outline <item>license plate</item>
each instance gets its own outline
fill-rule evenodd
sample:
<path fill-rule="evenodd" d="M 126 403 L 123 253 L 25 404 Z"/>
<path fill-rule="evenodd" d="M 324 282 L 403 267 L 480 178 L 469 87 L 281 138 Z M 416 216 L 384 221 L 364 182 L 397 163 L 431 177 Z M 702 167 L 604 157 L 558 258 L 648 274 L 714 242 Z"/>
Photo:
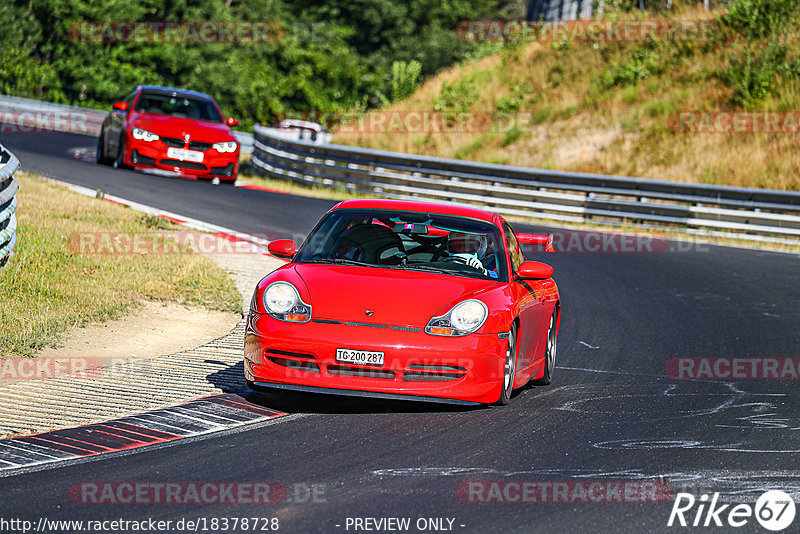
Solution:
<path fill-rule="evenodd" d="M 204 153 L 199 151 L 195 151 L 170 147 L 169 146 L 167 153 L 168 157 L 172 159 L 176 159 L 182 161 L 186 161 L 198 163 L 202 163 L 204 158 Z"/>
<path fill-rule="evenodd" d="M 380 352 L 338 348 L 336 352 L 336 360 L 339 362 L 372 365 L 383 365 L 384 361 L 384 353 Z"/>

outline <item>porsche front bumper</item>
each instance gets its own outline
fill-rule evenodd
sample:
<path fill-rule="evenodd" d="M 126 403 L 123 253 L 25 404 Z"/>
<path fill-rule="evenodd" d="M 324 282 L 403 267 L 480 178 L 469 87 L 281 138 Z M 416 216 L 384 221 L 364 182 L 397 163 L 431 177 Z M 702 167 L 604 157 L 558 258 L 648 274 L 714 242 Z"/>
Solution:
<path fill-rule="evenodd" d="M 257 386 L 352 395 L 463 403 L 491 403 L 498 400 L 502 386 L 507 340 L 502 334 L 473 334 L 461 337 L 445 337 L 426 334 L 421 328 L 314 319 L 307 323 L 293 323 L 277 320 L 268 315 L 251 312 L 247 324 L 244 349 L 244 370 L 246 379 Z M 336 351 L 340 348 L 384 353 L 384 363 L 380 366 L 336 362 Z"/>

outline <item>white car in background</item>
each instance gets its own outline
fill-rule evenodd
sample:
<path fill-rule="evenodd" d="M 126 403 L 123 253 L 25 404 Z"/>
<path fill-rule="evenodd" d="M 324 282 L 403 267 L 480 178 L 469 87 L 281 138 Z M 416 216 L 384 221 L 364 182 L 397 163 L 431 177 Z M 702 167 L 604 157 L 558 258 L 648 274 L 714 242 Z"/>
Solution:
<path fill-rule="evenodd" d="M 278 124 L 277 133 L 291 139 L 296 140 L 310 141 L 316 144 L 326 144 L 331 142 L 333 136 L 325 131 L 324 127 L 320 124 L 314 122 L 297 119 L 284 119 Z"/>

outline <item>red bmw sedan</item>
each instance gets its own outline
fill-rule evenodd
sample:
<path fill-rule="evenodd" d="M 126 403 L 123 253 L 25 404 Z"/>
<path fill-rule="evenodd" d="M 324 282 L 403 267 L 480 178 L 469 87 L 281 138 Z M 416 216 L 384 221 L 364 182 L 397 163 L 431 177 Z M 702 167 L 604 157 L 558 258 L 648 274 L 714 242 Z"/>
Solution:
<path fill-rule="evenodd" d="M 123 100 L 114 104 L 112 111 L 104 121 L 99 138 L 96 159 L 99 164 L 108 164 L 120 168 L 129 167 L 139 170 L 161 170 L 204 179 L 218 178 L 223 182 L 234 183 L 238 172 L 240 145 L 229 128 L 238 124 L 237 120 L 223 115 L 217 102 L 209 96 L 199 92 L 156 86 L 140 85 Z"/>

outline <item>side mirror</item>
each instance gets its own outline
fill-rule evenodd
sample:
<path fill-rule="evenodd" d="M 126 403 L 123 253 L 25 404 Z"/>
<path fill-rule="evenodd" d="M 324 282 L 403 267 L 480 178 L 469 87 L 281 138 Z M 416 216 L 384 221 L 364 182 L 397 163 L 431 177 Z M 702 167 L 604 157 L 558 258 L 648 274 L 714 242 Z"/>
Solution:
<path fill-rule="evenodd" d="M 233 127 L 237 126 L 240 122 L 238 120 L 232 117 L 226 117 L 225 121 L 228 126 Z"/>
<path fill-rule="evenodd" d="M 535 261 L 524 261 L 518 269 L 517 274 L 520 278 L 527 279 L 546 279 L 551 277 L 554 272 L 554 268 L 547 264 Z"/>
<path fill-rule="evenodd" d="M 270 254 L 279 258 L 291 259 L 296 253 L 296 245 L 294 241 L 289 239 L 282 239 L 273 241 L 268 244 L 268 250 Z"/>
<path fill-rule="evenodd" d="M 127 111 L 129 105 L 128 102 L 121 101 L 113 104 L 113 109 L 124 112 Z"/>

